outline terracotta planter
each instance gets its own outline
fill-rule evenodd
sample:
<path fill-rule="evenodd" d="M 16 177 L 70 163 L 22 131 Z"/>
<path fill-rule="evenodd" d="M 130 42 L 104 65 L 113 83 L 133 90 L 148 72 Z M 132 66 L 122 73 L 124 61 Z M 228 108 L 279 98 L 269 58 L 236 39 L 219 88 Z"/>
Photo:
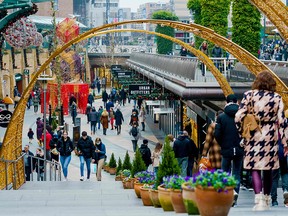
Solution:
<path fill-rule="evenodd" d="M 116 176 L 115 177 L 115 181 L 122 181 L 122 176 L 118 175 Z"/>
<path fill-rule="evenodd" d="M 140 186 L 141 187 L 145 184 L 141 183 L 140 183 L 136 181 L 134 183 L 134 189 L 135 193 L 138 198 L 141 198 L 140 190 Z"/>
<path fill-rule="evenodd" d="M 182 196 L 182 192 L 181 190 L 173 189 L 172 189 L 170 193 L 172 204 L 175 212 L 178 213 L 186 213 L 186 211 Z"/>
<path fill-rule="evenodd" d="M 117 170 L 116 168 L 111 168 L 110 166 L 109 171 L 110 175 L 115 175 Z"/>
<path fill-rule="evenodd" d="M 210 215 L 217 216 L 227 216 L 232 205 L 233 201 L 233 189 L 235 188 L 229 187 L 225 189 L 228 191 L 218 192 L 212 187 L 204 188 L 200 187 L 196 187 L 195 190 L 196 198 L 199 210 L 201 216 L 212 216 Z"/>
<path fill-rule="evenodd" d="M 153 206 L 153 204 L 150 198 L 149 193 L 149 189 L 145 188 L 144 189 L 141 185 L 140 190 L 141 198 L 144 206 Z M 135 182 L 134 184 L 134 190 L 135 188 Z"/>
<path fill-rule="evenodd" d="M 161 206 L 162 207 L 164 211 L 172 211 L 174 210 L 173 207 L 171 199 L 170 192 L 171 190 L 170 189 L 166 189 L 162 186 L 158 186 L 158 195 Z"/>
<path fill-rule="evenodd" d="M 154 190 L 150 189 L 149 191 L 149 195 L 154 207 L 157 208 L 161 207 L 161 206 L 158 195 L 158 190 Z"/>
<path fill-rule="evenodd" d="M 133 189 L 134 187 L 134 179 L 129 179 L 127 180 L 122 180 L 123 188 L 126 189 Z"/>
<path fill-rule="evenodd" d="M 186 210 L 189 215 L 199 215 L 199 212 L 196 199 L 195 189 L 187 186 L 190 183 L 186 183 L 182 184 L 182 194 L 183 200 Z"/>

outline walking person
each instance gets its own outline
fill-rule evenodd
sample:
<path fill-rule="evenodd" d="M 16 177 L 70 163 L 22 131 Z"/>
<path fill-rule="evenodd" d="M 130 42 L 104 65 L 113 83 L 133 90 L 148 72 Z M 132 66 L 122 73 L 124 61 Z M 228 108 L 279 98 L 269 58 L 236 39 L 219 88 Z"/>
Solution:
<path fill-rule="evenodd" d="M 44 181 L 44 153 L 41 148 L 37 148 L 36 151 L 35 157 L 37 158 L 33 158 L 33 167 L 34 165 L 33 170 L 36 170 L 37 174 L 37 181 Z"/>
<path fill-rule="evenodd" d="M 286 123 L 283 110 L 284 106 L 282 98 L 276 91 L 276 83 L 271 73 L 267 71 L 258 73 L 252 86 L 252 90 L 245 92 L 238 111 L 235 116 L 235 120 L 237 128 L 240 134 L 242 134 L 242 126 L 244 118 L 246 114 L 253 111 L 257 118 L 259 118 L 261 124 L 259 124 L 260 129 L 253 131 L 250 139 L 244 138 L 243 143 L 245 149 L 244 162 L 244 168 L 252 170 L 252 177 L 253 187 L 255 194 L 255 204 L 253 210 L 258 211 L 268 210 L 269 208 L 270 196 L 272 184 L 272 171 L 279 168 L 278 145 L 278 138 L 284 146 L 284 156 L 288 154 L 287 139 L 285 135 L 288 131 L 287 123 Z M 279 138 L 278 132 L 281 134 Z"/>
<path fill-rule="evenodd" d="M 73 101 L 71 108 L 72 123 L 75 125 L 75 121 L 77 114 L 77 104 L 74 102 Z"/>
<path fill-rule="evenodd" d="M 95 107 L 92 107 L 92 109 L 89 115 L 90 117 L 90 121 L 91 135 L 95 134 L 96 130 L 96 125 L 99 120 L 99 114 L 96 110 Z"/>
<path fill-rule="evenodd" d="M 142 131 L 145 131 L 145 125 L 146 115 L 145 108 L 142 106 L 140 110 L 139 116 L 139 120 L 141 123 L 142 127 Z"/>
<path fill-rule="evenodd" d="M 88 136 L 86 131 L 83 131 L 81 136 L 77 144 L 76 149 L 77 155 L 79 156 L 80 162 L 80 172 L 81 178 L 80 176 L 80 181 L 84 181 L 84 162 L 86 163 L 87 175 L 87 176 L 86 180 L 89 181 L 90 179 L 91 167 L 90 169 L 92 157 L 96 149 L 92 140 L 90 136 Z"/>
<path fill-rule="evenodd" d="M 42 148 L 46 148 L 46 158 L 47 160 L 51 160 L 50 155 L 50 141 L 52 140 L 52 136 L 48 131 L 47 129 L 46 132 L 46 146 L 42 146 L 44 147 Z M 44 132 L 41 137 L 41 140 L 43 144 L 44 145 Z"/>
<path fill-rule="evenodd" d="M 115 113 L 115 122 L 117 130 L 117 134 L 118 136 L 121 132 L 122 123 L 124 122 L 124 118 L 122 113 L 119 108 L 118 108 Z"/>
<path fill-rule="evenodd" d="M 90 122 L 90 113 L 92 109 L 90 104 L 88 103 L 86 107 L 85 113 L 87 117 L 87 124 L 91 123 Z"/>
<path fill-rule="evenodd" d="M 94 101 L 94 97 L 91 92 L 90 94 L 89 92 L 88 98 L 88 102 L 92 108 L 92 105 Z"/>
<path fill-rule="evenodd" d="M 189 142 L 189 152 L 188 159 L 187 172 L 187 176 L 193 177 L 192 176 L 194 164 L 194 161 L 198 159 L 198 149 L 195 144 L 193 140 L 189 137 L 189 135 L 187 131 L 183 131 L 183 134 Z"/>
<path fill-rule="evenodd" d="M 135 122 L 132 126 L 132 127 L 129 132 L 129 134 L 131 137 L 131 139 L 133 147 L 133 150 L 135 153 L 138 147 L 138 145 L 137 144 L 140 137 L 140 132 L 139 128 L 138 128 L 136 123 Z"/>
<path fill-rule="evenodd" d="M 241 169 L 243 160 L 244 150 L 240 145 L 241 138 L 237 130 L 236 125 L 234 121 L 235 115 L 238 110 L 239 106 L 237 103 L 237 97 L 233 94 L 229 94 L 226 99 L 227 104 L 225 105 L 224 112 L 217 117 L 214 135 L 221 148 L 222 161 L 221 166 L 222 170 L 229 173 L 232 171 L 233 176 L 235 177 L 238 183 L 234 190 L 234 200 L 232 206 L 233 207 L 237 205 L 237 201 L 240 188 L 241 174 Z"/>
<path fill-rule="evenodd" d="M 67 131 L 65 131 L 64 130 L 63 135 L 58 141 L 57 145 L 57 149 L 60 154 L 60 161 L 62 168 L 64 177 L 64 181 L 68 181 L 68 167 L 71 160 L 71 152 L 74 150 L 72 141 L 71 140 L 69 136 Z"/>
<path fill-rule="evenodd" d="M 51 140 L 49 144 L 50 148 L 50 155 L 52 163 L 54 161 L 59 162 L 59 152 L 57 150 L 58 136 L 56 132 L 54 135 L 53 133 L 53 138 Z"/>
<path fill-rule="evenodd" d="M 109 97 L 108 94 L 104 88 L 104 90 L 102 94 L 103 107 L 106 109 L 106 105 Z"/>
<path fill-rule="evenodd" d="M 111 106 L 109 113 L 109 116 L 111 128 L 112 131 L 114 129 L 114 125 L 115 115 L 113 108 Z"/>
<path fill-rule="evenodd" d="M 21 152 L 25 154 L 24 157 L 25 173 L 25 179 L 26 181 L 30 181 L 30 176 L 33 170 L 32 160 L 32 156 L 34 156 L 34 155 L 29 149 L 29 145 L 25 145 L 24 150 Z"/>
<path fill-rule="evenodd" d="M 105 110 L 104 109 L 100 118 L 100 122 L 101 122 L 103 130 L 103 135 L 107 135 L 106 134 L 108 127 L 109 120 L 108 117 L 108 112 Z"/>
<path fill-rule="evenodd" d="M 100 94 L 101 84 L 99 79 L 96 83 L 96 87 L 97 87 L 98 94 Z"/>
<path fill-rule="evenodd" d="M 105 161 L 106 155 L 106 148 L 104 144 L 102 143 L 101 138 L 99 138 L 99 137 L 95 139 L 95 144 L 96 148 L 95 153 L 94 153 L 92 162 L 96 162 L 97 166 L 97 171 L 96 175 L 97 181 L 101 181 L 102 176 L 101 174 L 103 166 Z"/>
<path fill-rule="evenodd" d="M 146 171 L 151 163 L 152 165 L 151 152 L 151 151 L 148 146 L 148 141 L 149 140 L 145 139 L 143 141 L 143 145 L 142 143 L 139 149 L 140 152 L 143 160 L 146 166 Z"/>
<path fill-rule="evenodd" d="M 34 133 L 32 129 L 33 128 L 29 128 L 29 130 L 27 134 L 27 135 L 29 139 L 29 144 L 32 144 L 32 140 L 34 139 Z"/>
<path fill-rule="evenodd" d="M 159 166 L 162 152 L 162 144 L 158 142 L 158 144 L 157 142 L 155 148 L 152 152 L 152 157 L 151 155 L 153 170 L 156 176 L 157 176 Z"/>
<path fill-rule="evenodd" d="M 97 121 L 98 125 L 98 130 L 100 130 L 100 127 L 101 123 L 100 118 L 103 112 L 103 108 L 101 105 L 98 110 L 98 117 Z"/>
<path fill-rule="evenodd" d="M 39 96 L 36 94 L 35 94 L 32 100 L 33 102 L 34 113 L 37 114 L 40 100 L 39 101 Z"/>
<path fill-rule="evenodd" d="M 44 124 L 40 117 L 39 116 L 36 120 L 36 128 L 37 126 L 36 131 L 36 133 L 38 142 L 42 141 L 41 140 L 42 135 L 44 127 Z"/>

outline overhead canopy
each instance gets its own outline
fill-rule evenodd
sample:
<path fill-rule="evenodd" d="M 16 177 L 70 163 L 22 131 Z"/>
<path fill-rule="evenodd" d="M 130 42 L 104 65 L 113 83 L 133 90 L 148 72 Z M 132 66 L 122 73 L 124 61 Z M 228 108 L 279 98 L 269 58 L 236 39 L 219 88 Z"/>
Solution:
<path fill-rule="evenodd" d="M 42 16 L 32 15 L 28 17 L 30 19 L 35 23 L 37 28 L 40 29 L 53 29 L 53 17 L 51 16 Z M 86 31 L 91 29 L 81 23 L 77 21 L 76 22 L 79 26 L 80 27 L 80 31 Z M 56 24 L 57 24 L 63 21 L 66 18 L 58 18 L 57 16 L 56 20 Z"/>

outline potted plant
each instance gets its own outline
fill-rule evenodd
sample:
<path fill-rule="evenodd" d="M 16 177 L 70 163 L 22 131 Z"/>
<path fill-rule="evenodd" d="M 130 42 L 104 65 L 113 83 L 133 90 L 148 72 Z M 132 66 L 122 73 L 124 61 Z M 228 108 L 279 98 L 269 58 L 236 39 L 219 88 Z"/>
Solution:
<path fill-rule="evenodd" d="M 208 216 L 212 215 L 217 216 L 224 216 L 228 215 L 231 206 L 233 202 L 234 189 L 237 185 L 237 181 L 235 177 L 224 171 L 220 169 L 219 170 L 205 171 L 202 172 L 198 175 L 193 178 L 191 186 L 195 187 L 195 192 L 197 204 L 200 212 L 200 215 L 204 216 Z"/>
<path fill-rule="evenodd" d="M 109 161 L 109 171 L 110 175 L 115 175 L 116 173 L 117 164 L 114 156 L 114 153 L 112 153 Z"/>
<path fill-rule="evenodd" d="M 130 184 L 129 182 L 131 173 L 131 171 L 127 169 L 123 169 L 125 170 L 122 170 L 121 175 L 123 176 L 122 179 L 123 188 L 126 189 L 130 188 L 129 187 L 129 183 Z"/>
<path fill-rule="evenodd" d="M 162 163 L 160 163 L 159 168 L 157 173 L 156 184 L 158 190 L 158 194 L 159 200 L 164 211 L 173 211 L 173 207 L 170 195 L 170 189 L 165 188 L 162 184 L 163 180 L 164 177 L 176 174 L 179 175 L 180 173 L 180 169 L 171 146 L 170 147 L 170 142 L 168 137 L 165 138 L 165 143 L 163 148 L 162 157 Z"/>
<path fill-rule="evenodd" d="M 159 200 L 157 187 L 155 183 L 154 185 L 151 185 L 151 188 L 149 190 L 149 196 L 152 202 L 154 207 L 157 208 L 161 207 L 161 204 Z"/>
<path fill-rule="evenodd" d="M 121 181 L 122 179 L 121 171 L 122 169 L 122 161 L 120 157 L 118 159 L 118 165 L 116 170 L 116 174 L 115 181 Z"/>
<path fill-rule="evenodd" d="M 152 185 L 150 184 L 144 184 L 144 185 L 140 187 L 140 190 L 142 202 L 144 206 L 152 206 L 153 204 L 153 203 L 150 197 L 149 192 L 149 191 L 152 187 Z"/>
<path fill-rule="evenodd" d="M 130 159 L 130 157 L 128 153 L 128 151 L 126 151 L 126 152 L 123 163 L 122 168 L 123 170 L 128 169 L 126 170 L 131 170 L 132 166 Z"/>
<path fill-rule="evenodd" d="M 104 171 L 108 172 L 109 168 L 109 166 L 107 162 L 104 162 L 103 169 Z"/>
<path fill-rule="evenodd" d="M 189 215 L 199 215 L 198 205 L 197 204 L 195 192 L 195 189 L 192 182 L 192 177 L 190 180 L 182 184 L 182 196 L 183 200 L 186 210 Z"/>
<path fill-rule="evenodd" d="M 134 187 L 135 193 L 138 198 L 141 198 L 140 191 L 140 187 L 145 183 L 142 183 L 137 180 L 140 178 L 135 175 L 137 174 L 140 176 L 142 174 L 144 179 L 147 174 L 147 176 L 150 175 L 150 172 L 143 172 L 141 171 L 146 171 L 146 166 L 143 160 L 140 152 L 137 148 L 134 159 L 132 164 L 131 177 L 134 178 Z"/>
<path fill-rule="evenodd" d="M 186 211 L 182 196 L 182 185 L 185 181 L 185 180 L 182 176 L 176 175 L 171 175 L 173 176 L 168 176 L 163 178 L 163 183 L 165 188 L 170 189 L 170 195 L 173 207 L 175 212 L 178 213 L 186 213 Z M 189 177 L 188 178 L 189 180 Z"/>

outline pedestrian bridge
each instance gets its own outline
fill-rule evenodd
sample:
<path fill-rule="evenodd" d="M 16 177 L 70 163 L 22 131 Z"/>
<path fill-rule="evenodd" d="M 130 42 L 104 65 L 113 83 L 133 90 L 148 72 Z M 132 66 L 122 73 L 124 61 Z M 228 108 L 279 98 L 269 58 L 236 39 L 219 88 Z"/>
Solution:
<path fill-rule="evenodd" d="M 224 100 L 224 95 L 220 86 L 216 79 L 206 66 L 201 69 L 201 62 L 195 57 L 183 57 L 167 55 L 162 55 L 146 53 L 132 53 L 126 63 L 132 69 L 143 75 L 153 82 L 155 82 L 181 97 L 183 100 L 193 100 L 197 99 L 208 100 Z M 212 60 L 226 79 L 234 92 L 240 99 L 244 92 L 251 89 L 251 85 L 255 78 L 255 77 L 244 65 L 233 58 L 228 59 L 226 58 L 210 58 Z M 288 62 L 268 61 L 262 61 L 273 71 L 288 85 L 288 77 L 287 70 Z"/>

